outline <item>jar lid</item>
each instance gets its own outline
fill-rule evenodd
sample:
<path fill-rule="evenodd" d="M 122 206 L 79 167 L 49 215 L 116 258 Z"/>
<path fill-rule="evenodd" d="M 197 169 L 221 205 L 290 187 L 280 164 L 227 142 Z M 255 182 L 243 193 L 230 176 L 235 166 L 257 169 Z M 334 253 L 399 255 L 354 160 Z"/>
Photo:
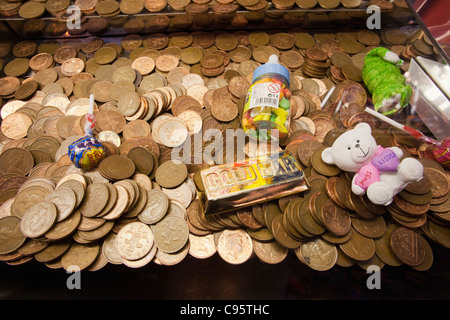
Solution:
<path fill-rule="evenodd" d="M 288 69 L 280 64 L 279 64 L 277 55 L 271 55 L 266 63 L 256 68 L 253 75 L 253 81 L 259 77 L 265 74 L 278 74 L 285 78 L 288 83 L 289 86 L 290 82 L 290 73 Z"/>

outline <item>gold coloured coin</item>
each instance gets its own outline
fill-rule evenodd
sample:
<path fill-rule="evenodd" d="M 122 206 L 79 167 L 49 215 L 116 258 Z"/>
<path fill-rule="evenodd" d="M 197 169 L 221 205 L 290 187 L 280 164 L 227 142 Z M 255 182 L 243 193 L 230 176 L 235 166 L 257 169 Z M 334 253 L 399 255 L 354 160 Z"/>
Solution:
<path fill-rule="evenodd" d="M 114 48 L 105 46 L 97 50 L 94 54 L 94 60 L 99 64 L 103 65 L 108 64 L 112 62 L 116 59 L 117 55 L 117 51 Z"/>
<path fill-rule="evenodd" d="M 353 259 L 359 261 L 366 261 L 372 258 L 375 253 L 375 244 L 373 239 L 365 237 L 360 234 L 356 231 L 353 231 L 349 240 L 345 243 L 339 245 L 340 249 L 348 256 Z"/>
<path fill-rule="evenodd" d="M 8 254 L 13 252 L 23 245 L 27 237 L 21 232 L 20 227 L 21 221 L 18 217 L 12 216 L 7 216 L 0 219 L 0 254 Z"/>
<path fill-rule="evenodd" d="M 30 207 L 25 213 L 22 219 L 21 218 L 20 228 L 22 232 L 26 237 L 31 238 L 37 238 L 45 234 L 53 226 L 56 221 L 57 217 L 57 209 L 55 205 L 51 202 L 47 201 L 43 201 Z"/>
<path fill-rule="evenodd" d="M 183 218 L 171 215 L 164 218 L 155 225 L 154 229 L 154 238 L 155 244 L 158 249 L 166 253 L 173 253 L 178 251 L 182 249 L 186 244 L 189 238 L 189 229 L 187 223 Z"/>
<path fill-rule="evenodd" d="M 161 220 L 165 216 L 168 211 L 169 205 L 169 200 L 166 194 L 159 190 L 147 190 L 147 201 L 145 206 L 142 211 L 138 214 L 138 218 L 143 222 L 149 224 L 154 224 Z"/>
<path fill-rule="evenodd" d="M 52 202 L 56 207 L 58 211 L 57 220 L 55 221 L 59 222 L 65 219 L 70 216 L 73 212 L 75 208 L 77 201 L 76 195 L 70 188 L 61 187 L 50 193 L 46 200 Z"/>
<path fill-rule="evenodd" d="M 325 271 L 331 269 L 336 263 L 338 254 L 336 246 L 325 241 L 320 238 L 317 238 L 309 241 L 303 242 L 299 248 L 299 252 L 301 255 L 301 261 L 302 261 L 311 268 L 318 271 Z"/>
<path fill-rule="evenodd" d="M 178 186 L 185 181 L 188 173 L 187 168 L 185 164 L 179 161 L 173 160 L 168 160 L 160 165 L 157 169 L 155 175 L 155 181 L 161 186 L 165 188 L 173 188 Z"/>
<path fill-rule="evenodd" d="M 258 241 L 253 238 L 253 249 L 258 258 L 262 261 L 269 264 L 274 264 L 281 263 L 287 257 L 289 250 L 281 245 L 275 241 Z"/>
<path fill-rule="evenodd" d="M 71 245 L 69 249 L 61 258 L 61 265 L 65 270 L 70 271 L 74 271 L 74 267 L 76 271 L 84 270 L 91 266 L 95 261 L 100 251 L 100 247 L 99 243 L 95 242 L 88 243 L 82 244 L 76 242 Z"/>
<path fill-rule="evenodd" d="M 106 205 L 109 197 L 109 191 L 107 186 L 103 183 L 96 182 L 89 185 L 86 190 L 86 195 L 84 200 L 79 209 L 83 216 L 89 217 L 93 217 L 100 213 Z"/>
<path fill-rule="evenodd" d="M 45 12 L 45 6 L 43 3 L 31 1 L 28 1 L 21 5 L 19 10 L 18 13 L 22 18 L 27 19 L 35 19 L 41 17 Z"/>
<path fill-rule="evenodd" d="M 125 259 L 130 260 L 136 260 L 144 257 L 151 249 L 155 238 L 152 230 L 148 225 L 141 222 L 132 222 L 127 224 L 119 231 L 115 240 L 115 244 L 119 254 Z"/>
<path fill-rule="evenodd" d="M 251 257 L 253 250 L 253 242 L 251 238 L 248 233 L 241 229 L 233 230 L 228 229 L 221 231 L 217 245 L 217 249 L 218 253 L 222 259 L 228 263 L 236 265 L 241 264 L 245 262 Z"/>

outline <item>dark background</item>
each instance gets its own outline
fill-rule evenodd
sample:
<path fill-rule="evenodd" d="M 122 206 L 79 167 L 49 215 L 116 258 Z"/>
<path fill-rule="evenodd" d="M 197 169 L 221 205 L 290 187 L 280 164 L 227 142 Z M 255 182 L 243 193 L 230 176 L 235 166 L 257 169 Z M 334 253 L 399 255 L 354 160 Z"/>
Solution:
<path fill-rule="evenodd" d="M 367 289 L 366 282 L 370 274 L 357 265 L 347 268 L 337 266 L 326 272 L 315 271 L 304 265 L 292 252 L 281 264 L 271 265 L 262 262 L 255 256 L 242 265 L 231 265 L 222 260 L 217 253 L 212 257 L 204 260 L 194 258 L 188 255 L 182 262 L 173 266 L 163 266 L 151 263 L 141 268 L 134 269 L 121 265 L 107 265 L 103 269 L 93 272 L 81 271 L 81 289 L 67 289 L 66 282 L 70 275 L 63 269 L 53 270 L 38 262 L 32 261 L 20 266 L 10 266 L 3 262 L 0 265 L 0 300 L 7 300 L 117 300 L 280 300 L 367 300 L 372 299 L 389 300 L 408 299 L 421 300 L 450 299 L 450 257 L 448 249 L 434 243 L 430 243 L 433 249 L 434 261 L 432 268 L 424 272 L 417 271 L 405 265 L 398 267 L 386 266 L 381 269 L 381 289 Z"/>

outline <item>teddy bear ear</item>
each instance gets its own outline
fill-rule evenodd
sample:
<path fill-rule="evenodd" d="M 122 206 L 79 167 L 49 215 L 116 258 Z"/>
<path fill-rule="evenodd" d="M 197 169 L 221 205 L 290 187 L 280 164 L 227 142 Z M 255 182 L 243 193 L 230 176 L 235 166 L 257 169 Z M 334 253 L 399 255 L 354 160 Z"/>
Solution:
<path fill-rule="evenodd" d="M 322 152 L 321 157 L 324 162 L 328 164 L 334 164 L 334 161 L 332 153 L 332 148 L 329 147 L 329 148 L 324 149 Z"/>
<path fill-rule="evenodd" d="M 357 124 L 353 130 L 360 131 L 363 133 L 369 134 L 370 135 L 372 130 L 371 129 L 370 125 L 364 122 Z"/>

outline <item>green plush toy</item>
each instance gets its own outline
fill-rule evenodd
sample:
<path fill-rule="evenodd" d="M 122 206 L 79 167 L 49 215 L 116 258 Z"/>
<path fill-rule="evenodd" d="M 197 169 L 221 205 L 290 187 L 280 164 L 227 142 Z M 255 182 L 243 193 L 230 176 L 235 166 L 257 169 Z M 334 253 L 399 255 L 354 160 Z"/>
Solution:
<path fill-rule="evenodd" d="M 405 76 L 404 78 L 399 67 L 404 63 L 395 53 L 383 47 L 378 47 L 371 50 L 366 56 L 362 72 L 362 78 L 367 88 L 372 95 L 372 100 L 374 105 L 374 109 L 385 115 L 389 115 L 397 112 L 408 105 L 412 94 L 412 90 L 411 86 L 406 84 Z"/>

